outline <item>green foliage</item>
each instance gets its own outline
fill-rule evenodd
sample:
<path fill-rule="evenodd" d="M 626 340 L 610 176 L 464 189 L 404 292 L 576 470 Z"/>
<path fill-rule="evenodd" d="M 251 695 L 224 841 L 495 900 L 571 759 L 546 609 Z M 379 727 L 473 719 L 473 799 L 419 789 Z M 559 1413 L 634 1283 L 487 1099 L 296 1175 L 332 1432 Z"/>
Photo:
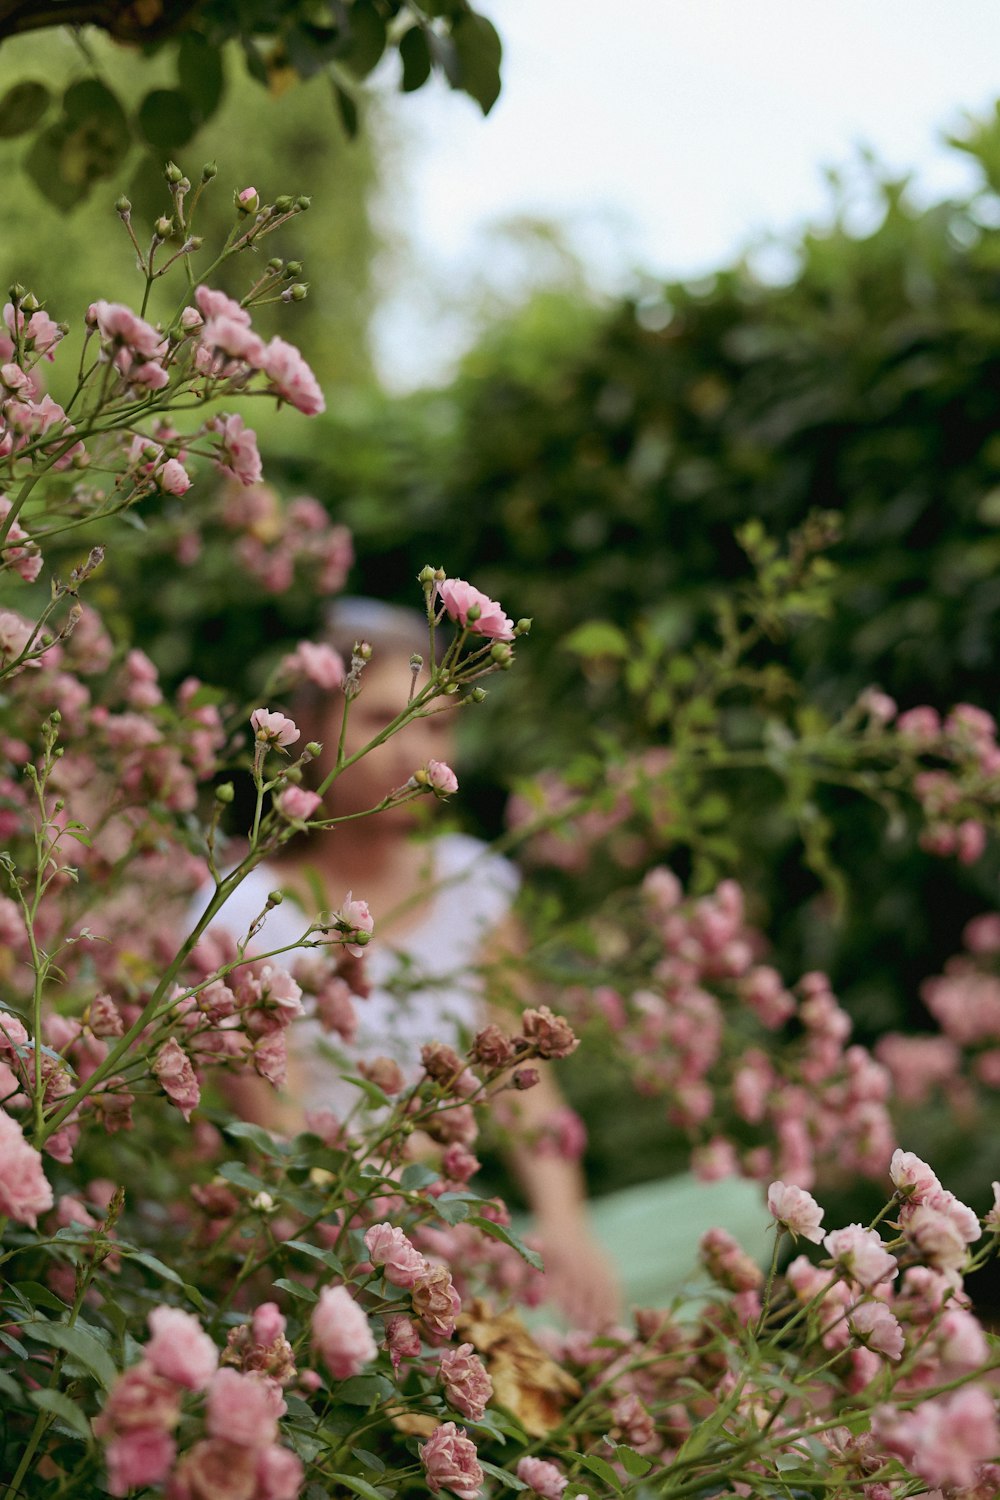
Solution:
<path fill-rule="evenodd" d="M 546 708 L 546 757 L 570 761 L 602 730 L 636 746 L 666 742 L 675 698 L 668 674 L 714 637 L 717 597 L 749 579 L 756 523 L 783 537 L 814 511 L 837 517 L 841 537 L 816 580 L 823 604 L 790 620 L 783 640 L 762 639 L 754 659 L 779 694 L 784 674 L 803 683 L 816 711 L 832 722 L 867 684 L 877 683 L 905 706 L 968 700 L 996 710 L 995 623 L 1000 597 L 1000 443 L 996 438 L 1000 319 L 993 298 L 1000 246 L 991 187 L 964 203 L 917 209 L 898 182 L 871 185 L 882 211 L 877 227 L 857 235 L 840 204 L 827 228 L 806 233 L 796 248 L 798 268 L 787 285 L 766 285 L 742 262 L 697 286 L 675 285 L 619 306 L 604 318 L 577 305 L 558 338 L 537 311 L 545 295 L 482 342 L 451 389 L 327 423 L 322 452 L 288 459 L 288 478 L 321 493 L 355 533 L 361 591 L 403 593 L 422 562 L 443 562 L 537 622 L 526 670 Z M 994 858 L 970 872 L 920 853 L 910 838 L 842 790 L 802 801 L 797 829 L 782 815 L 773 779 L 750 773 L 727 783 L 732 817 L 722 830 L 746 850 L 737 868 L 777 938 L 778 958 L 798 968 L 827 965 L 866 1031 L 877 1032 L 917 1007 L 918 982 L 954 950 L 960 922 L 994 900 Z M 478 776 L 486 824 L 498 804 L 488 785 L 541 764 L 530 695 L 496 691 L 496 716 L 479 720 L 466 787 Z M 581 653 L 576 629 L 594 615 L 641 646 L 623 674 L 616 650 Z M 838 919 L 810 864 L 822 861 L 847 870 L 855 895 Z M 1000 123 L 971 129 L 967 143 L 989 172 Z"/>
<path fill-rule="evenodd" d="M 72 20 L 79 49 L 89 60 L 102 31 L 121 47 L 108 49 L 119 54 L 110 65 L 111 83 L 95 74 L 84 106 L 82 96 L 60 95 L 34 79 L 19 79 L 0 99 L 0 137 L 32 135 L 26 164 L 39 192 L 64 212 L 85 200 L 95 184 L 115 176 L 135 140 L 158 152 L 173 152 L 189 144 L 202 126 L 215 120 L 225 89 L 224 53 L 239 52 L 249 79 L 279 93 L 291 84 L 323 76 L 336 109 L 327 116 L 326 133 L 336 143 L 342 130 L 352 138 L 360 128 L 360 85 L 389 53 L 399 50 L 403 92 L 415 91 L 440 72 L 451 88 L 466 92 L 487 114 L 500 93 L 501 42 L 493 26 L 465 0 L 419 5 L 406 0 L 285 0 L 176 0 L 167 6 L 74 6 Z M 30 0 L 0 20 L 0 42 L 62 25 L 62 13 L 47 0 Z M 143 95 L 134 106 L 131 128 L 125 119 L 126 73 L 135 73 Z M 157 63 L 167 65 L 168 83 L 149 87 Z"/>
<path fill-rule="evenodd" d="M 285 94 L 264 93 L 243 71 L 232 47 L 209 56 L 187 42 L 179 47 L 184 74 L 216 99 L 215 114 L 184 144 L 147 144 L 128 122 L 136 116 L 170 126 L 173 72 L 165 58 L 151 59 L 144 69 L 125 72 L 121 50 L 96 38 L 85 60 L 66 36 L 24 37 L 0 49 L 0 91 L 22 88 L 14 81 L 25 74 L 45 75 L 53 94 L 83 111 L 85 128 L 93 133 L 105 107 L 118 154 L 114 172 L 86 198 L 87 181 L 76 185 L 76 210 L 68 220 L 47 190 L 53 182 L 70 192 L 50 160 L 56 143 L 26 148 L 23 138 L 3 140 L 4 100 L 0 100 L 0 157 L 5 173 L 5 232 L 0 249 L 0 293 L 16 279 L 33 290 L 55 319 L 64 319 L 97 297 L 133 302 L 135 253 L 126 234 L 109 215 L 109 206 L 123 191 L 132 203 L 136 236 L 146 245 L 155 220 L 171 210 L 163 179 L 164 162 L 172 156 L 197 186 L 204 162 L 214 160 L 219 174 L 199 206 L 199 231 L 210 245 L 223 237 L 230 222 L 233 190 L 252 182 L 266 198 L 309 191 L 313 201 L 309 214 L 291 224 L 282 248 L 289 262 L 302 262 L 310 293 L 306 303 L 262 309 L 259 321 L 263 334 L 280 332 L 299 346 L 326 387 L 368 385 L 372 379 L 367 329 L 375 301 L 373 265 L 380 241 L 370 211 L 378 176 L 371 134 L 350 143 L 339 125 L 326 78 L 318 77 Z M 223 271 L 216 284 L 241 297 L 258 267 L 242 262 Z M 112 81 L 114 93 L 90 76 L 93 68 Z M 314 275 L 314 250 L 322 254 L 322 275 Z M 174 306 L 155 306 L 153 315 L 171 316 Z M 38 195 L 39 177 L 48 196 Z"/>

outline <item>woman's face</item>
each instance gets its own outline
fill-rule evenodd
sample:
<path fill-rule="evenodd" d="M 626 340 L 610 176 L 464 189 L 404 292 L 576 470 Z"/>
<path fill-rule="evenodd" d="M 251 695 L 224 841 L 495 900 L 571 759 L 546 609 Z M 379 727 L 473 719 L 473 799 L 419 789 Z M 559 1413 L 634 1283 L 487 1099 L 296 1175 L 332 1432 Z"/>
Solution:
<path fill-rule="evenodd" d="M 378 804 L 390 791 L 402 786 L 430 759 L 449 760 L 453 752 L 452 711 L 446 710 L 412 722 L 339 776 L 327 794 L 326 803 L 334 814 L 359 812 Z M 360 694 L 350 702 L 344 749 L 348 758 L 363 748 L 407 706 L 412 674 L 408 656 L 398 650 L 375 656 L 362 672 Z M 325 746 L 321 764 L 328 769 L 333 762 L 340 736 L 345 699 L 339 694 L 331 696 L 320 736 Z M 379 815 L 380 822 L 384 818 L 408 824 L 415 820 L 412 808 L 406 805 Z"/>

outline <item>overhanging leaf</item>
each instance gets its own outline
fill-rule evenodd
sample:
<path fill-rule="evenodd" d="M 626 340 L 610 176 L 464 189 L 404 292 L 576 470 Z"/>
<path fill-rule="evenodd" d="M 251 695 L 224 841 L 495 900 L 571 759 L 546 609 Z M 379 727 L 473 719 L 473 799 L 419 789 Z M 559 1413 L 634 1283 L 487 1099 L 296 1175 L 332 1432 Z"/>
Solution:
<path fill-rule="evenodd" d="M 78 1365 L 97 1378 L 101 1385 L 107 1389 L 114 1383 L 118 1372 L 108 1352 L 94 1334 L 79 1326 L 42 1322 L 23 1324 L 22 1329 L 24 1336 L 63 1350 Z"/>
<path fill-rule="evenodd" d="M 49 89 L 38 81 L 25 80 L 11 87 L 0 99 L 0 138 L 11 138 L 25 133 L 38 123 L 48 109 L 51 97 Z"/>
<path fill-rule="evenodd" d="M 88 1443 L 91 1439 L 90 1426 L 78 1405 L 62 1392 L 45 1389 L 29 1391 L 29 1398 L 35 1406 L 59 1418 L 72 1433 Z"/>
<path fill-rule="evenodd" d="M 403 67 L 402 71 L 401 88 L 402 92 L 412 92 L 422 87 L 429 77 L 431 70 L 431 58 L 426 36 L 423 29 L 416 24 L 405 32 L 399 42 L 399 52 Z"/>
<path fill-rule="evenodd" d="M 484 114 L 488 114 L 501 91 L 500 68 L 502 49 L 500 39 L 494 27 L 486 18 L 469 13 L 459 16 L 452 27 L 452 35 L 460 66 L 460 87 L 479 104 Z"/>
<path fill-rule="evenodd" d="M 466 1222 L 476 1227 L 489 1236 L 505 1243 L 515 1250 L 530 1266 L 539 1271 L 545 1269 L 541 1256 L 529 1247 L 515 1234 L 508 1228 L 479 1215 L 470 1215 Z"/>

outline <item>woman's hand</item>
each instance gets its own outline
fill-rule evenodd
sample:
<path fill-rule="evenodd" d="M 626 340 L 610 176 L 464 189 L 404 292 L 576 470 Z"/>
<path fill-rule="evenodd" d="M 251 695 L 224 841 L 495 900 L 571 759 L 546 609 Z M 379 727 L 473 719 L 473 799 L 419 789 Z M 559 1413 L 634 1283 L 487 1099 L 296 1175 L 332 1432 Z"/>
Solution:
<path fill-rule="evenodd" d="M 547 1294 L 558 1306 L 573 1327 L 590 1330 L 601 1330 L 618 1321 L 622 1312 L 620 1291 L 611 1261 L 592 1233 L 583 1211 L 558 1217 L 540 1219 L 532 1238 L 544 1260 Z"/>

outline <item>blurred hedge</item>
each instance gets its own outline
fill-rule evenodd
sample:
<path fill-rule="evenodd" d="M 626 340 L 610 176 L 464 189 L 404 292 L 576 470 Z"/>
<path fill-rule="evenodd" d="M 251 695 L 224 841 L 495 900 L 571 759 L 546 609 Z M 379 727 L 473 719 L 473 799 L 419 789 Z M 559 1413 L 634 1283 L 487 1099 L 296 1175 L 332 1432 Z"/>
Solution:
<path fill-rule="evenodd" d="M 971 201 L 917 209 L 897 182 L 874 186 L 882 214 L 875 230 L 852 234 L 842 211 L 795 246 L 798 269 L 787 285 L 764 285 L 742 261 L 699 286 L 673 285 L 605 312 L 556 290 L 538 294 L 515 322 L 486 333 L 450 388 L 397 401 L 372 395 L 341 400 L 288 451 L 273 454 L 269 470 L 290 492 L 307 488 L 353 528 L 358 553 L 356 589 L 413 601 L 413 575 L 428 560 L 474 581 L 538 623 L 517 667 L 518 692 L 499 691 L 497 712 L 474 716 L 470 762 L 481 826 L 496 824 L 502 786 L 513 773 L 568 761 L 601 730 L 654 744 L 664 734 L 627 703 L 599 660 L 586 671 L 560 643 L 579 622 L 597 616 L 628 628 L 641 619 L 678 652 L 707 635 L 712 593 L 746 574 L 732 529 L 751 515 L 784 533 L 816 506 L 842 512 L 837 609 L 773 653 L 804 678 L 816 703 L 834 713 L 874 681 L 902 704 L 972 701 L 996 712 L 995 623 L 1000 597 L 1000 238 L 996 184 L 1000 126 L 992 120 L 964 143 L 983 165 L 984 185 Z M 827 966 L 867 1034 L 918 1014 L 916 984 L 955 950 L 964 918 L 995 903 L 996 858 L 969 872 L 919 853 L 911 838 L 888 844 L 880 818 L 851 802 L 831 796 L 837 855 L 851 879 L 852 905 L 837 922 L 777 806 L 775 787 L 760 779 L 732 787 L 732 817 L 746 850 L 740 874 L 787 967 Z M 257 613 L 230 599 L 192 599 L 179 572 L 142 605 L 149 648 L 179 669 L 177 626 L 182 623 L 193 661 L 210 675 L 247 661 L 315 620 L 318 601 L 295 600 L 293 619 L 276 606 Z"/>

